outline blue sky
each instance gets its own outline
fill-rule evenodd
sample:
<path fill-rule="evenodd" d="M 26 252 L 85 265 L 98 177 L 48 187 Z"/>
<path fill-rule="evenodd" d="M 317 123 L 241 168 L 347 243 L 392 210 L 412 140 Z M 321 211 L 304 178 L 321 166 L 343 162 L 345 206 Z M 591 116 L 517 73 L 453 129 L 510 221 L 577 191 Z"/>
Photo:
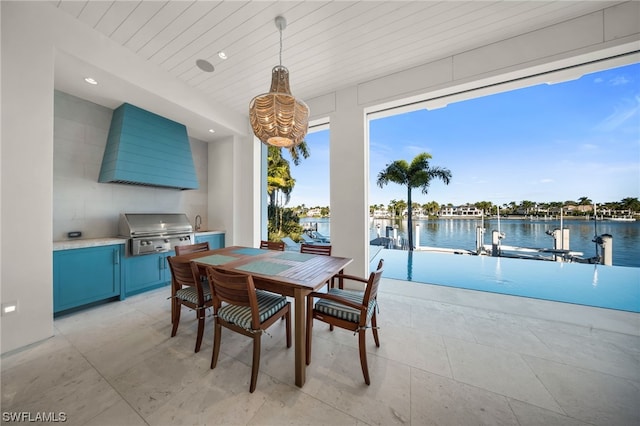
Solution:
<path fill-rule="evenodd" d="M 370 185 L 369 204 L 386 204 L 393 199 L 406 199 L 406 188 L 391 183 L 381 189 L 376 186 L 377 175 L 390 162 L 401 159 L 411 161 L 420 151 L 432 154 L 431 165 L 448 168 L 453 175 L 449 186 L 434 180 L 425 196 L 420 190 L 413 190 L 412 200 L 421 203 L 435 201 L 441 204 L 489 201 L 500 205 L 514 201 L 558 201 L 577 200 L 584 195 L 596 202 L 618 201 L 626 197 L 640 197 L 640 63 L 586 75 L 577 80 L 551 85 L 544 84 L 456 103 L 432 111 L 422 110 L 370 121 Z M 329 206 L 329 130 L 307 134 L 306 140 L 312 155 L 290 171 L 297 181 L 288 206 Z"/>

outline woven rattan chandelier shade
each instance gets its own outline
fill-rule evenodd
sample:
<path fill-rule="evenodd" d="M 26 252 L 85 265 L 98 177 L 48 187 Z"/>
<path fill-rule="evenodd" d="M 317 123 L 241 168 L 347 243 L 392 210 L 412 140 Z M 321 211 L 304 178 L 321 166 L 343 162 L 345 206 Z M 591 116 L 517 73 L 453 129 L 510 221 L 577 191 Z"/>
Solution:
<path fill-rule="evenodd" d="M 273 68 L 271 86 L 269 92 L 257 96 L 252 99 L 249 106 L 250 122 L 256 137 L 266 144 L 286 148 L 298 145 L 303 141 L 308 129 L 309 109 L 304 102 L 295 98 L 291 93 L 289 85 L 289 71 L 281 64 Z M 280 58 L 282 49 L 282 31 L 287 24 L 283 17 L 276 17 L 276 25 L 280 31 Z"/>

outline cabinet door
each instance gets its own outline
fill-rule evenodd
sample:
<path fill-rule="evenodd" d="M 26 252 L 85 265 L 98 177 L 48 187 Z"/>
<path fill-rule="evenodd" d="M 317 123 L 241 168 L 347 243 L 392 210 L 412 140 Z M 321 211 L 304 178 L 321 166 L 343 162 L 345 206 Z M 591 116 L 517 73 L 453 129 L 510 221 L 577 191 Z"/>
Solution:
<path fill-rule="evenodd" d="M 223 248 L 225 247 L 225 234 L 214 234 L 212 235 L 203 235 L 195 237 L 195 242 L 198 243 L 205 242 L 209 242 L 210 249 Z"/>
<path fill-rule="evenodd" d="M 126 296 L 128 296 L 159 287 L 167 284 L 171 279 L 170 269 L 166 258 L 175 254 L 173 252 L 160 253 L 129 257 L 125 258 L 125 290 Z"/>
<path fill-rule="evenodd" d="M 120 295 L 121 287 L 121 268 L 120 261 L 124 246 L 116 245 L 107 246 L 55 251 L 53 254 L 54 312 L 58 312 L 90 303 Z"/>

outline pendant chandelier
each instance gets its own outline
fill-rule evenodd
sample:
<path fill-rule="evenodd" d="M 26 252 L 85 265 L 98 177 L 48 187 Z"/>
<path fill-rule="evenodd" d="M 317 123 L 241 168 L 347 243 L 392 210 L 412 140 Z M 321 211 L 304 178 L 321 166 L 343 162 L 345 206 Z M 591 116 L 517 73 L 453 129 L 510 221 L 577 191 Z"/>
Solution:
<path fill-rule="evenodd" d="M 269 145 L 288 148 L 299 145 L 303 141 L 308 129 L 309 110 L 306 104 L 292 95 L 289 86 L 289 73 L 286 67 L 282 66 L 282 32 L 286 27 L 286 21 L 284 17 L 278 15 L 275 19 L 275 23 L 280 33 L 280 65 L 273 67 L 271 86 L 269 92 L 254 97 L 250 103 L 249 110 L 250 121 L 255 135 L 263 143 Z"/>

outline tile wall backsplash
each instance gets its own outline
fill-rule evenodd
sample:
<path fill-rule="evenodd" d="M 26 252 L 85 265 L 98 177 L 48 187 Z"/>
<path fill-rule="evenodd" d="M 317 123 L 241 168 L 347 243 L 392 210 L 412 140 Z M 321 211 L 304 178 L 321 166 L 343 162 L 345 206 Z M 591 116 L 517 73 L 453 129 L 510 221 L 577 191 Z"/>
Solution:
<path fill-rule="evenodd" d="M 203 217 L 203 229 L 206 229 L 208 184 L 207 143 L 191 138 L 190 142 L 200 188 L 186 191 L 97 182 L 113 110 L 56 90 L 54 108 L 53 241 L 66 239 L 69 231 L 82 231 L 82 238 L 117 237 L 119 214 L 127 212 L 147 213 L 151 212 L 186 213 L 192 224 L 197 213 Z"/>

